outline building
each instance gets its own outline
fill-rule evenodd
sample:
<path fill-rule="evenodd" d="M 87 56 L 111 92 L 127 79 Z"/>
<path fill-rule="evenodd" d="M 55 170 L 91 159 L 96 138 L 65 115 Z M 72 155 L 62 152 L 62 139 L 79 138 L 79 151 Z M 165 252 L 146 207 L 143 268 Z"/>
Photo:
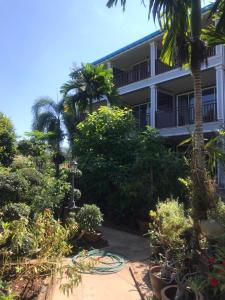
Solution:
<path fill-rule="evenodd" d="M 193 80 L 191 74 L 190 69 L 173 68 L 161 62 L 159 58 L 162 46 L 162 33 L 157 31 L 114 52 L 94 62 L 94 64 L 104 63 L 113 70 L 116 85 L 120 95 L 124 103 L 131 107 L 136 118 L 138 126 L 141 128 L 148 124 L 158 129 L 161 135 L 167 137 L 171 144 L 176 145 L 193 131 L 194 113 Z M 209 49 L 208 54 L 208 63 L 202 65 L 203 108 L 204 134 L 208 137 L 215 135 L 218 130 L 224 127 L 225 117 L 225 47 L 220 45 Z M 223 166 L 218 163 L 218 181 L 221 187 L 225 187 L 225 175 Z M 203 16 L 207 16 L 207 7 L 203 9 Z"/>

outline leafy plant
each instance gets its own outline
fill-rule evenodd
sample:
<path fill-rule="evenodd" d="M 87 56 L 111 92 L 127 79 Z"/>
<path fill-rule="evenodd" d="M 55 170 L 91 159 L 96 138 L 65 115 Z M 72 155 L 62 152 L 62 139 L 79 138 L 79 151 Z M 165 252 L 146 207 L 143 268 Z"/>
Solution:
<path fill-rule="evenodd" d="M 6 167 L 10 165 L 16 152 L 15 144 L 16 138 L 15 132 L 12 124 L 10 120 L 4 114 L 0 112 L 0 164 L 1 164 Z"/>
<path fill-rule="evenodd" d="M 208 213 L 208 218 L 217 221 L 217 222 L 225 227 L 225 203 L 220 199 L 219 199 L 216 204 L 215 207 L 211 209 Z"/>
<path fill-rule="evenodd" d="M 85 204 L 80 210 L 77 214 L 76 219 L 78 223 L 81 230 L 87 232 L 95 232 L 99 225 L 100 227 L 101 225 L 103 220 L 103 216 L 100 210 L 97 206 L 93 204 L 91 205 Z"/>
<path fill-rule="evenodd" d="M 87 270 L 91 264 L 88 260 L 85 262 L 80 262 L 79 265 L 66 265 L 63 262 L 63 258 L 69 254 L 71 250 L 71 246 L 67 243 L 70 236 L 70 230 L 74 230 L 75 226 L 69 226 L 63 227 L 59 222 L 54 219 L 51 210 L 45 210 L 45 211 L 36 215 L 33 221 L 30 224 L 26 218 L 22 218 L 8 223 L 1 221 L 0 224 L 0 246 L 1 250 L 0 263 L 0 279 L 4 280 L 6 278 L 21 280 L 29 278 L 31 281 L 37 278 L 48 276 L 66 277 L 66 281 L 62 285 L 63 292 L 69 292 L 80 282 L 81 278 L 80 271 L 85 269 Z M 23 248 L 26 246 L 26 242 L 29 242 L 29 247 Z"/>
<path fill-rule="evenodd" d="M 150 238 L 152 237 L 157 240 L 161 242 L 164 247 L 170 249 L 175 248 L 179 248 L 183 243 L 181 236 L 184 232 L 186 230 L 190 227 L 190 219 L 185 215 L 184 206 L 175 199 L 168 199 L 164 202 L 159 202 L 156 207 L 156 211 L 150 211 L 149 216 L 150 214 L 151 220 L 150 225 Z"/>
<path fill-rule="evenodd" d="M 4 172 L 0 172 L 0 199 L 1 205 L 7 204 L 7 203 L 11 202 L 15 202 L 24 201 L 24 196 L 26 195 L 28 188 L 28 183 L 25 178 L 24 178 L 18 175 L 20 174 L 14 173 L 10 173 L 9 170 L 5 169 L 2 171 Z"/>
<path fill-rule="evenodd" d="M 10 203 L 2 207 L 1 212 L 2 210 L 3 217 L 2 215 L 3 220 L 8 222 L 9 221 L 18 220 L 23 217 L 28 218 L 30 213 L 30 207 L 24 203 Z"/>

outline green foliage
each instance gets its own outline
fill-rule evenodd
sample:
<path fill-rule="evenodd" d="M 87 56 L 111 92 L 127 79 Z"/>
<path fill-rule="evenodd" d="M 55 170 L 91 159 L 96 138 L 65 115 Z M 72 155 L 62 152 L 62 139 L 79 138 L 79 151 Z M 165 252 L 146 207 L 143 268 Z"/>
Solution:
<path fill-rule="evenodd" d="M 154 129 L 148 128 L 142 133 L 135 132 L 135 121 L 129 109 L 102 107 L 98 111 L 88 116 L 89 117 L 78 125 L 78 134 L 74 144 L 79 161 L 79 165 L 83 173 L 83 177 L 79 181 L 85 198 L 89 199 L 101 207 L 104 213 L 113 218 L 114 221 L 120 222 L 124 220 L 127 222 L 138 216 L 146 218 L 149 210 L 154 204 L 159 197 L 162 198 L 169 197 L 172 193 L 175 197 L 183 195 L 183 187 L 177 178 L 185 176 L 186 172 L 183 161 L 179 156 L 166 148 L 163 138 Z"/>
<path fill-rule="evenodd" d="M 55 211 L 62 205 L 66 195 L 70 190 L 70 183 L 67 182 L 62 179 L 57 179 L 51 176 L 46 176 L 44 179 L 44 184 L 37 189 L 33 198 L 32 197 L 31 205 L 32 213 L 39 212 L 40 212 L 47 208 L 52 210 Z"/>
<path fill-rule="evenodd" d="M 101 226 L 103 220 L 103 216 L 100 210 L 97 206 L 93 204 L 91 205 L 85 204 L 79 211 L 77 214 L 76 219 L 78 223 L 80 228 L 82 231 L 93 232 L 99 227 L 97 226 Z"/>
<path fill-rule="evenodd" d="M 21 170 L 19 169 L 34 167 L 34 163 L 30 157 L 28 157 L 20 155 L 16 155 L 13 160 L 11 165 L 10 166 L 11 170 L 14 171 Z"/>
<path fill-rule="evenodd" d="M 13 126 L 10 120 L 4 114 L 0 112 L 0 164 L 1 164 L 6 167 L 10 165 L 12 161 L 15 154 L 15 141 L 16 137 Z"/>
<path fill-rule="evenodd" d="M 208 218 L 217 221 L 217 222 L 225 227 L 225 204 L 220 198 L 217 202 L 215 207 L 209 210 L 208 214 Z"/>
<path fill-rule="evenodd" d="M 45 211 L 36 215 L 32 223 L 28 223 L 28 219 L 24 218 L 6 223 L 0 220 L 0 246 L 1 250 L 0 269 L 0 280 L 9 276 L 11 280 L 17 278 L 17 280 L 23 280 L 23 278 L 29 278 L 31 281 L 42 276 L 52 276 L 57 275 L 57 278 L 66 278 L 66 282 L 63 283 L 62 288 L 65 293 L 71 292 L 73 287 L 81 281 L 80 270 L 88 269 L 90 263 L 79 263 L 79 266 L 75 265 L 66 265 L 63 262 L 63 258 L 71 252 L 71 247 L 68 243 L 68 239 L 71 235 L 70 230 L 74 230 L 74 226 L 63 227 L 59 222 L 54 219 L 50 210 L 45 210 Z M 4 291 L 3 295 L 8 295 Z"/>
<path fill-rule="evenodd" d="M 69 108 L 78 105 L 80 112 L 84 112 L 88 107 L 91 114 L 92 113 L 94 100 L 101 101 L 105 96 L 111 104 L 117 99 L 117 95 L 113 80 L 113 74 L 112 69 L 105 68 L 104 64 L 95 65 L 89 64 L 83 64 L 81 68 L 77 69 L 73 69 L 70 75 L 71 80 L 64 84 L 61 89 L 61 92 L 66 101 L 66 106 Z M 76 119 L 75 121 L 74 126 L 76 126 Z M 77 93 L 74 93 L 75 89 Z M 70 105 L 72 101 L 73 105 Z M 72 91 L 73 93 L 70 97 Z"/>
<path fill-rule="evenodd" d="M 185 214 L 184 206 L 175 199 L 168 199 L 164 202 L 159 202 L 156 207 L 156 211 L 150 211 L 149 215 L 151 216 L 150 231 L 149 231 L 151 239 L 157 240 L 163 245 L 171 249 L 174 247 L 176 248 L 182 245 L 183 241 L 181 239 L 181 234 L 190 227 L 190 220 Z"/>
<path fill-rule="evenodd" d="M 22 177 L 19 174 L 15 173 L 11 173 L 7 170 L 4 170 L 4 171 L 0 173 L 0 201 L 1 205 L 8 204 L 6 203 L 13 202 L 17 202 L 22 201 L 28 190 L 28 182 Z"/>
<path fill-rule="evenodd" d="M 42 174 L 34 168 L 23 168 L 19 170 L 18 169 L 17 173 L 20 176 L 26 179 L 28 182 L 30 186 L 37 185 L 41 186 L 40 185 L 42 184 L 43 178 Z"/>
<path fill-rule="evenodd" d="M 2 215 L 3 220 L 8 222 L 9 221 L 17 220 L 23 217 L 26 218 L 28 218 L 30 213 L 30 207 L 24 203 L 10 203 L 2 207 L 1 212 L 2 210 L 3 217 Z"/>

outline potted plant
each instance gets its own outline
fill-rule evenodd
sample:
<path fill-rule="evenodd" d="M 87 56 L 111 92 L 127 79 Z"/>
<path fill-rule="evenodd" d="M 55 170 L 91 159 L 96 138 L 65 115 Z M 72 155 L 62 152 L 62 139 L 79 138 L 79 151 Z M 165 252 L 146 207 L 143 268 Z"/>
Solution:
<path fill-rule="evenodd" d="M 154 295 L 157 299 L 161 299 L 161 290 L 165 287 L 174 283 L 175 273 L 176 275 L 175 270 L 169 261 L 165 260 L 162 265 L 156 265 L 151 267 L 149 273 L 152 290 Z"/>
<path fill-rule="evenodd" d="M 176 285 L 169 285 L 162 289 L 161 294 L 161 299 L 164 300 L 204 300 L 204 298 L 202 294 L 201 293 L 197 293 L 197 294 L 189 288 L 187 287 L 181 297 L 177 296 L 177 292 L 178 286 Z"/>
<path fill-rule="evenodd" d="M 149 232 L 150 240 L 151 244 L 161 248 L 164 255 L 164 262 L 157 266 L 153 266 L 150 270 L 150 280 L 154 295 L 159 299 L 161 299 L 161 292 L 162 288 L 172 284 L 174 280 L 176 273 L 176 269 L 174 266 L 174 262 L 176 258 L 175 252 L 182 252 L 183 243 L 184 243 L 181 237 L 182 233 L 190 226 L 189 220 L 185 215 L 183 205 L 179 203 L 177 199 L 168 199 L 164 202 L 159 202 L 156 207 L 156 211 L 150 211 L 149 215 L 151 220 L 149 226 L 150 227 Z"/>
<path fill-rule="evenodd" d="M 162 300 L 204 300 L 204 298 L 201 292 L 204 289 L 205 285 L 204 281 L 203 281 L 201 276 L 198 272 L 192 273 L 188 273 L 181 277 L 181 275 L 178 270 L 176 278 L 176 284 L 168 286 L 162 289 L 161 294 Z"/>
<path fill-rule="evenodd" d="M 91 205 L 85 204 L 79 211 L 76 216 L 76 221 L 78 222 L 80 230 L 81 231 L 80 238 L 84 236 L 86 240 L 90 242 L 94 242 L 98 241 L 101 237 L 101 233 L 97 230 L 102 224 L 103 219 L 103 215 L 100 210 L 97 206 L 93 204 Z"/>

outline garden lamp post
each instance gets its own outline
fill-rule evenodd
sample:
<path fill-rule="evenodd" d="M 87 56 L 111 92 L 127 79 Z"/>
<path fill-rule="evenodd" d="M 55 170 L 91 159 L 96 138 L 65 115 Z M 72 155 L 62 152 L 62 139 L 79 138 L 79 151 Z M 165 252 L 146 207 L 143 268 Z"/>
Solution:
<path fill-rule="evenodd" d="M 77 165 L 78 165 L 76 161 L 71 161 L 69 164 L 69 168 L 71 176 L 71 181 L 72 179 L 71 186 L 71 197 L 69 205 L 69 209 L 75 209 L 76 207 L 75 201 L 74 198 L 74 179 L 77 169 Z"/>

